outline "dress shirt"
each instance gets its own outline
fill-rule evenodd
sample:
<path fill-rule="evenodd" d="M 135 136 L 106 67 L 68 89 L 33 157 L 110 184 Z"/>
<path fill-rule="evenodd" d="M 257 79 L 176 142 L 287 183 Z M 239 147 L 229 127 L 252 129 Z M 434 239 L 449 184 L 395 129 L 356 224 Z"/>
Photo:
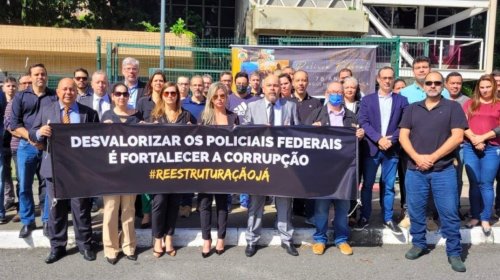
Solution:
<path fill-rule="evenodd" d="M 379 101 L 379 105 L 381 121 L 381 134 L 382 136 L 386 136 L 388 127 L 390 120 L 392 108 L 392 92 L 385 96 L 378 94 Z"/>
<path fill-rule="evenodd" d="M 327 108 L 329 115 L 330 122 L 330 126 L 339 127 L 343 127 L 343 120 L 345 112 L 344 107 L 342 107 L 340 111 L 337 112 L 332 110 L 330 107 L 327 107 Z"/>

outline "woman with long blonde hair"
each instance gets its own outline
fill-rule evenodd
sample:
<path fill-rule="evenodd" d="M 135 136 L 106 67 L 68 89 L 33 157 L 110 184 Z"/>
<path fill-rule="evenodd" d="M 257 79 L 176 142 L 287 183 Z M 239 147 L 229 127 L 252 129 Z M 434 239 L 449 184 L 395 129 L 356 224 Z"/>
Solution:
<path fill-rule="evenodd" d="M 491 230 L 490 220 L 494 197 L 493 183 L 500 163 L 500 138 L 490 132 L 500 125 L 500 101 L 496 95 L 497 89 L 496 83 L 492 75 L 482 75 L 476 85 L 472 98 L 464 103 L 463 108 L 468 120 L 469 128 L 465 132 L 466 140 L 464 144 L 464 164 L 470 185 L 469 191 L 469 195 L 471 210 L 471 219 L 466 226 L 468 229 L 480 224 L 486 237 L 490 236 Z"/>
<path fill-rule="evenodd" d="M 228 209 L 227 204 L 228 198 L 228 194 L 218 194 L 198 193 L 199 202 L 200 220 L 202 233 L 202 237 L 204 241 L 202 251 L 202 257 L 205 258 L 211 255 L 211 245 L 212 241 L 211 234 L 212 202 L 215 196 L 217 214 L 217 227 L 218 231 L 217 240 L 215 251 L 220 256 L 224 251 L 224 241 L 226 233 L 227 220 L 228 216 Z M 227 87 L 220 82 L 216 82 L 211 85 L 208 91 L 206 104 L 199 123 L 202 125 L 230 126 L 239 124 L 238 115 L 228 110 L 227 107 L 229 97 Z"/>

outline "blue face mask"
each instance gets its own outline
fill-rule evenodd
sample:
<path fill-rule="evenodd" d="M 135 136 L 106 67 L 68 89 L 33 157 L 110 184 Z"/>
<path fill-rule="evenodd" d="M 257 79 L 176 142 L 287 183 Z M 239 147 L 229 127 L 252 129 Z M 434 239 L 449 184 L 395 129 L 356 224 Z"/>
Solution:
<path fill-rule="evenodd" d="M 341 94 L 333 93 L 334 94 L 329 94 L 329 100 L 328 98 L 329 103 L 333 106 L 340 106 L 342 104 L 343 100 L 343 96 Z"/>

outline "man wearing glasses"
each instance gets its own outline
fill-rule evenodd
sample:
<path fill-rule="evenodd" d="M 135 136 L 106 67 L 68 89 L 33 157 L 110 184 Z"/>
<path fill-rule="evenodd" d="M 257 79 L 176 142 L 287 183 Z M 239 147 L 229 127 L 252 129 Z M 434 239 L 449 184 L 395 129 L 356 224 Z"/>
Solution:
<path fill-rule="evenodd" d="M 78 99 L 77 101 L 84 96 L 91 96 L 92 92 L 88 82 L 89 75 L 87 70 L 83 68 L 79 68 L 74 71 L 74 75 L 73 79 L 76 85 L 78 93 Z"/>
<path fill-rule="evenodd" d="M 24 90 L 32 85 L 31 79 L 29 74 L 24 74 L 19 78 L 18 89 L 19 92 L 24 91 Z"/>
<path fill-rule="evenodd" d="M 454 158 L 454 151 L 463 141 L 464 131 L 468 126 L 464 112 L 459 104 L 442 97 L 442 93 L 444 86 L 443 76 L 438 72 L 430 72 L 422 81 L 426 98 L 422 101 L 413 103 L 405 110 L 400 125 L 399 142 L 410 158 L 406 175 L 407 204 L 411 222 L 410 232 L 413 246 L 405 255 L 406 259 L 413 260 L 427 253 L 426 230 L 426 207 L 431 194 L 441 221 L 441 234 L 446 240 L 446 250 L 452 269 L 458 272 L 465 272 L 466 268 L 461 258 L 460 229 L 460 220 L 457 207 L 458 193 L 456 175 L 456 170 L 453 164 Z"/>

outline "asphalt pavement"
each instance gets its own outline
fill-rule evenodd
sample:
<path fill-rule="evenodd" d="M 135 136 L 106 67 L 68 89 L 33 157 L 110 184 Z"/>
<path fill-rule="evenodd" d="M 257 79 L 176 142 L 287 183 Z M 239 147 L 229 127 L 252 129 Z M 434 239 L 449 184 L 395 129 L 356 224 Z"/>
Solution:
<path fill-rule="evenodd" d="M 313 255 L 309 246 L 302 246 L 299 250 L 300 256 L 294 257 L 287 255 L 284 250 L 276 246 L 266 247 L 259 250 L 255 256 L 249 258 L 244 255 L 244 247 L 231 247 L 222 255 L 213 255 L 205 259 L 201 256 L 199 247 L 184 247 L 179 249 L 176 257 L 164 256 L 159 259 L 153 258 L 151 249 L 140 249 L 138 261 L 134 262 L 123 258 L 115 265 L 108 264 L 104 259 L 102 251 L 98 253 L 96 261 L 90 262 L 84 260 L 77 250 L 71 250 L 69 255 L 54 264 L 47 265 L 42 261 L 48 253 L 48 249 L 0 250 L 0 279 L 30 280 L 35 279 L 118 279 L 122 280 L 153 279 L 282 279 L 445 279 L 497 279 L 500 274 L 500 262 L 499 245 L 488 244 L 474 246 L 464 245 L 463 256 L 468 272 L 460 273 L 452 271 L 447 261 L 444 246 L 438 246 L 428 254 L 414 261 L 406 260 L 403 256 L 410 246 L 388 245 L 377 247 L 354 247 L 354 256 L 344 256 L 334 247 L 329 247 L 323 256 Z"/>

